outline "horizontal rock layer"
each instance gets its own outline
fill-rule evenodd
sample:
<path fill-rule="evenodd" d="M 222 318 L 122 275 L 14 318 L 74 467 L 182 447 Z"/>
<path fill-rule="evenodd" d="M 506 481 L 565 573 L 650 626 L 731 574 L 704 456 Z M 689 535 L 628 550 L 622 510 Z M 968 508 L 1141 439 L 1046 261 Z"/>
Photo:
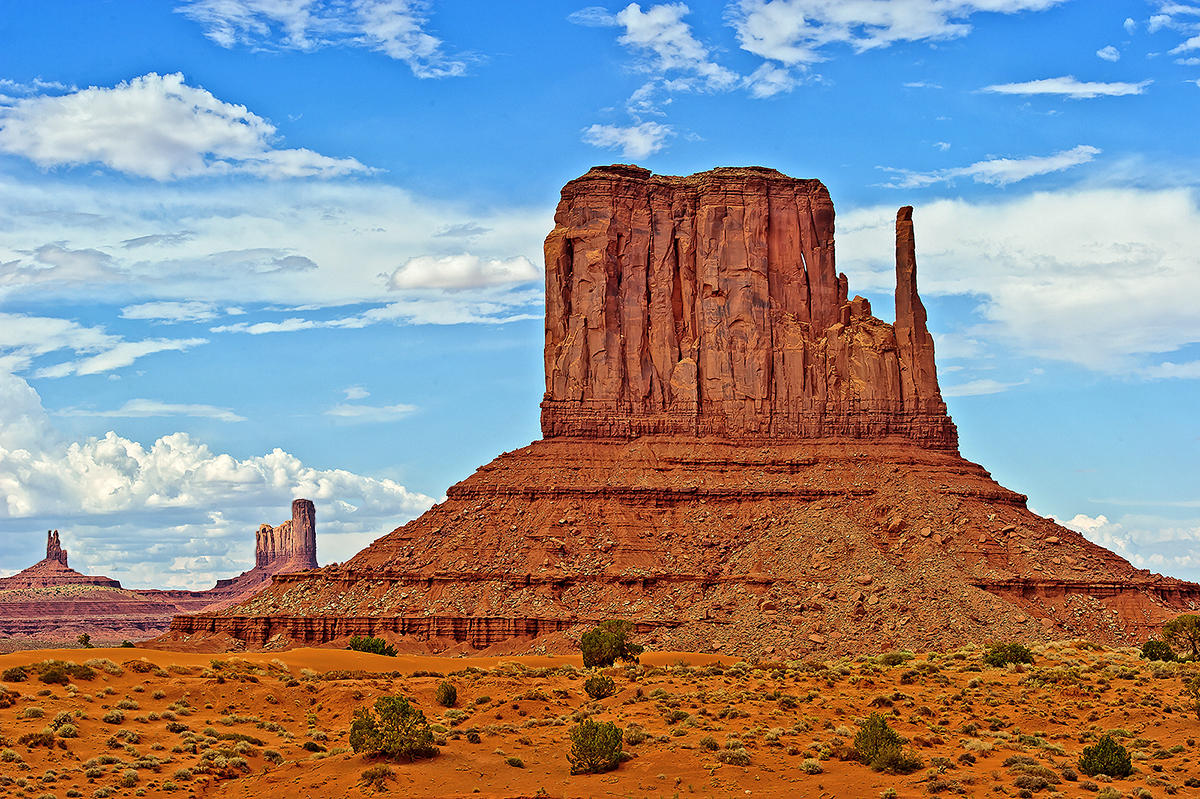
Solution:
<path fill-rule="evenodd" d="M 718 169 L 686 177 L 657 176 L 637 167 L 598 167 L 565 186 L 546 245 L 546 392 L 541 410 L 544 436 L 630 437 L 661 432 L 736 439 L 770 438 L 904 438 L 928 447 L 955 448 L 958 439 L 938 390 L 932 343 L 916 288 L 911 209 L 903 209 L 897 224 L 897 316 L 895 328 L 873 317 L 866 299 L 848 301 L 846 277 L 835 272 L 833 205 L 821 181 L 791 179 L 774 170 L 758 168 Z"/>

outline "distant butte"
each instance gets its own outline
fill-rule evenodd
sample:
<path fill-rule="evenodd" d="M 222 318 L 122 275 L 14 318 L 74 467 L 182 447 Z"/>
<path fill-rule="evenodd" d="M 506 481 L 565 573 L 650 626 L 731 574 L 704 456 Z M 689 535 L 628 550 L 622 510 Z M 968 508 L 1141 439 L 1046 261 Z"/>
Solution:
<path fill-rule="evenodd" d="M 214 588 L 204 591 L 140 589 L 124 589 L 116 579 L 84 575 L 70 568 L 57 530 L 47 532 L 46 558 L 11 577 L 0 579 L 0 636 L 19 636 L 43 640 L 71 640 L 79 633 L 86 632 L 95 640 L 139 639 L 166 631 L 173 616 L 182 612 L 216 610 L 242 601 L 267 585 L 274 574 L 284 571 L 293 572 L 316 568 L 315 507 L 308 499 L 296 499 L 292 505 L 292 518 L 276 527 L 262 525 L 256 533 L 256 559 L 254 568 L 234 578 L 218 581 Z"/>
<path fill-rule="evenodd" d="M 541 409 L 543 439 L 499 457 L 447 491 L 446 501 L 378 540 L 340 567 L 275 576 L 269 588 L 228 610 L 176 618 L 169 637 L 180 645 L 227 637 L 254 647 L 327 643 L 352 634 L 384 635 L 435 651 L 563 649 L 584 626 L 611 617 L 631 619 L 647 643 L 660 649 L 787 656 L 951 647 L 970 641 L 1080 637 L 1119 645 L 1139 641 L 1171 615 L 1200 607 L 1200 585 L 1151 574 L 1026 508 L 1026 497 L 998 485 L 982 467 L 963 459 L 937 383 L 934 346 L 918 291 L 912 208 L 897 212 L 895 324 L 880 321 L 835 268 L 833 205 L 823 184 L 758 167 L 716 169 L 686 177 L 657 176 L 636 166 L 597 167 L 565 185 L 546 244 L 545 393 Z"/>

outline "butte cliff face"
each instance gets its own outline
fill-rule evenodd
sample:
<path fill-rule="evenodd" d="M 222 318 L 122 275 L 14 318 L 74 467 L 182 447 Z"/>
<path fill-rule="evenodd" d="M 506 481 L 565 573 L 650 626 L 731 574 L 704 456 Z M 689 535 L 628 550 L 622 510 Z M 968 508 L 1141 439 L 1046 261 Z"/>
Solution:
<path fill-rule="evenodd" d="M 901 438 L 932 448 L 955 449 L 958 439 L 938 390 L 931 339 L 916 291 L 911 209 L 903 209 L 896 225 L 905 230 L 905 260 L 897 259 L 896 328 L 873 317 L 866 299 L 848 300 L 848 281 L 835 268 L 833 206 L 825 186 L 816 180 L 795 180 L 767 168 L 718 169 L 688 177 L 657 176 L 636 167 L 597 168 L 566 185 L 546 246 L 546 395 L 541 407 L 544 436 L 610 437 L 655 434 L 689 434 L 737 440 L 752 438 Z"/>
<path fill-rule="evenodd" d="M 453 647 L 561 647 L 586 624 L 613 617 L 632 619 L 648 644 L 662 649 L 789 654 L 877 651 L 897 647 L 942 648 L 970 641 L 1082 636 L 1110 643 L 1135 642 L 1178 611 L 1200 608 L 1200 585 L 1150 574 L 1027 509 L 1025 496 L 999 486 L 983 468 L 962 458 L 937 383 L 933 344 L 917 289 L 912 208 L 901 208 L 896 219 L 896 322 L 881 322 L 834 268 L 834 211 L 824 185 L 759 168 L 719 169 L 687 177 L 658 177 L 634 166 L 599 167 L 565 186 L 546 245 L 546 392 L 542 407 L 543 439 L 499 457 L 447 491 L 447 501 L 381 538 L 340 567 L 276 576 L 270 588 L 225 611 L 176 618 L 170 635 L 185 645 L 217 633 L 257 646 L 320 643 L 355 634 L 404 636 L 438 651 Z"/>

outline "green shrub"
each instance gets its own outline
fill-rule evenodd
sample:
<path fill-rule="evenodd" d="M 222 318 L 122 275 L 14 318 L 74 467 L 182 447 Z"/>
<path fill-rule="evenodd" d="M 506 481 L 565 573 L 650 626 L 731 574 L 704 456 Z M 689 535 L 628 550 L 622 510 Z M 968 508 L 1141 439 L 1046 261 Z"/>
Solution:
<path fill-rule="evenodd" d="M 457 703 L 457 691 L 454 685 L 448 682 L 444 681 L 437 686 L 435 697 L 437 702 L 444 707 L 454 707 Z"/>
<path fill-rule="evenodd" d="M 1163 629 L 1163 638 L 1172 645 L 1180 652 L 1190 652 L 1190 660 L 1200 660 L 1200 615 L 1192 614 L 1183 614 L 1166 624 Z"/>
<path fill-rule="evenodd" d="M 1198 717 L 1200 717 L 1200 673 L 1185 682 L 1184 689 L 1184 695 L 1187 700 Z"/>
<path fill-rule="evenodd" d="M 745 747 L 737 746 L 739 747 L 722 749 L 717 755 L 717 760 L 724 764 L 740 766 L 749 766 L 751 761 L 750 756 Z"/>
<path fill-rule="evenodd" d="M 610 677 L 602 675 L 596 675 L 589 678 L 585 681 L 584 688 L 588 696 L 595 700 L 599 700 L 611 696 L 616 693 L 616 686 L 614 682 Z"/>
<path fill-rule="evenodd" d="M 409 760 L 431 757 L 438 753 L 433 744 L 433 734 L 422 711 L 404 697 L 386 696 L 376 699 L 375 710 L 377 717 L 367 709 L 356 710 L 350 731 L 350 743 L 353 751 Z"/>
<path fill-rule="evenodd" d="M 65 724 L 57 728 L 56 734 L 61 738 L 74 738 L 78 737 L 78 731 L 76 726 L 72 724 Z"/>
<path fill-rule="evenodd" d="M 1131 757 L 1127 749 L 1115 740 L 1111 734 L 1106 734 L 1095 745 L 1087 747 L 1083 750 L 1079 760 L 1079 770 L 1090 776 L 1104 774 L 1111 777 L 1127 777 L 1132 771 L 1132 764 Z"/>
<path fill-rule="evenodd" d="M 39 679 L 42 683 L 65 685 L 71 681 L 68 673 L 64 667 L 60 665 L 55 665 L 44 669 L 39 672 Z"/>
<path fill-rule="evenodd" d="M 102 721 L 109 724 L 119 725 L 123 723 L 125 719 L 125 715 L 121 710 L 112 709 L 102 717 Z"/>
<path fill-rule="evenodd" d="M 372 787 L 378 792 L 384 792 L 388 790 L 388 782 L 396 779 L 396 772 L 388 766 L 384 765 L 377 765 L 363 771 L 360 776 L 365 783 L 367 787 Z"/>
<path fill-rule="evenodd" d="M 616 769 L 620 761 L 622 749 L 622 731 L 611 722 L 597 722 L 590 719 L 585 719 L 570 730 L 571 746 L 567 755 L 572 774 L 602 773 Z"/>
<path fill-rule="evenodd" d="M 718 742 L 711 736 L 703 736 L 698 742 L 700 749 L 706 751 L 715 751 L 720 748 Z"/>
<path fill-rule="evenodd" d="M 0 676 L 0 680 L 7 682 L 22 682 L 28 679 L 28 673 L 24 666 L 15 666 L 4 670 Z"/>
<path fill-rule="evenodd" d="M 1175 661 L 1175 654 L 1170 645 L 1164 641 L 1152 639 L 1144 643 L 1141 650 L 1141 657 L 1148 660 L 1155 661 Z"/>
<path fill-rule="evenodd" d="M 903 738 L 888 725 L 886 719 L 880 714 L 876 712 L 860 723 L 860 727 L 854 741 L 854 748 L 863 762 L 869 765 L 878 757 L 880 753 L 888 749 L 899 749 L 903 743 Z"/>
<path fill-rule="evenodd" d="M 584 667 L 611 666 L 617 660 L 636 663 L 644 648 L 629 640 L 634 631 L 632 623 L 622 620 L 608 620 L 581 635 L 580 643 Z"/>
<path fill-rule="evenodd" d="M 394 646 L 388 644 L 384 639 L 376 637 L 366 637 L 357 635 L 350 638 L 348 646 L 350 650 L 365 652 L 392 657 L 397 656 L 397 651 Z"/>
<path fill-rule="evenodd" d="M 1010 664 L 1029 664 L 1034 662 L 1033 656 L 1030 650 L 1023 645 L 1015 642 L 1007 643 L 994 643 L 989 646 L 983 657 L 984 664 L 989 666 L 1000 667 Z"/>

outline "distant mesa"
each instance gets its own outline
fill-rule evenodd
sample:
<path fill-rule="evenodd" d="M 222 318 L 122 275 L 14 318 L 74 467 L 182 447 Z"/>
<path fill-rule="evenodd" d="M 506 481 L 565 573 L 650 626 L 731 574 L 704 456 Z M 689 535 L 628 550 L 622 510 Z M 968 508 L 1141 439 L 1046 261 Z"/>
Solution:
<path fill-rule="evenodd" d="M 43 640 L 72 640 L 79 632 L 86 632 L 96 641 L 144 638 L 166 631 L 172 617 L 180 613 L 219 609 L 243 600 L 265 587 L 276 573 L 317 568 L 315 506 L 305 498 L 292 502 L 292 518 L 275 527 L 263 524 L 256 533 L 255 567 L 234 578 L 218 581 L 215 587 L 206 591 L 123 589 L 119 581 L 106 577 L 84 575 L 70 568 L 58 529 L 47 532 L 46 558 L 9 578 L 0 578 L 0 637 L 11 636 Z"/>
<path fill-rule="evenodd" d="M 233 607 L 175 618 L 169 637 L 177 646 L 222 637 L 256 647 L 322 644 L 356 634 L 383 635 L 429 651 L 541 651 L 568 648 L 584 627 L 606 618 L 628 618 L 651 648 L 771 656 L 943 649 L 968 642 L 1079 637 L 1120 645 L 1142 640 L 1167 618 L 1200 607 L 1200 585 L 1149 573 L 1028 509 L 1025 496 L 998 485 L 984 468 L 963 458 L 938 385 L 933 343 L 917 288 L 913 209 L 901 207 L 895 221 L 895 322 L 883 322 L 835 268 L 834 207 L 824 184 L 759 167 L 715 169 L 685 177 L 661 176 L 632 165 L 596 167 L 564 187 L 546 243 L 545 394 L 541 405 L 542 439 L 500 456 L 448 490 L 446 501 L 379 539 L 341 566 L 274 576 L 271 586 Z"/>

